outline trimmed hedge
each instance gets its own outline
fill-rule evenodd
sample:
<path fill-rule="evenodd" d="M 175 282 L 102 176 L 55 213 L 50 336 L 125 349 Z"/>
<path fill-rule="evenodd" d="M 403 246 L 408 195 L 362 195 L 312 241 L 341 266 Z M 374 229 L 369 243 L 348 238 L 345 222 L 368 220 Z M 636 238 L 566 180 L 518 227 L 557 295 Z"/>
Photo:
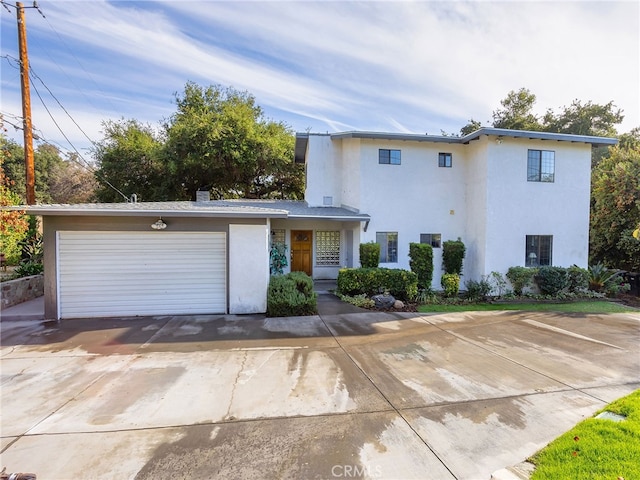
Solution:
<path fill-rule="evenodd" d="M 380 256 L 380 245 L 372 241 L 367 243 L 363 243 L 359 245 L 359 249 L 360 261 L 362 268 L 377 268 L 379 264 Z"/>
<path fill-rule="evenodd" d="M 590 276 L 588 270 L 577 266 L 578 265 L 573 265 L 567 268 L 567 273 L 569 277 L 569 292 L 580 292 L 588 290 L 589 286 L 589 280 Z"/>
<path fill-rule="evenodd" d="M 418 243 L 409 243 L 409 254 L 410 260 L 409 264 L 412 272 L 416 273 L 418 280 L 418 286 L 423 289 L 431 290 L 433 274 L 433 249 L 430 244 Z"/>
<path fill-rule="evenodd" d="M 442 250 L 443 266 L 446 274 L 453 274 L 462 275 L 463 261 L 465 256 L 466 248 L 464 244 L 461 240 L 449 240 L 442 243 L 443 251 Z"/>
<path fill-rule="evenodd" d="M 267 316 L 272 317 L 299 316 L 312 315 L 317 314 L 317 294 L 313 289 L 313 280 L 303 272 L 291 272 L 290 274 L 271 276 L 268 289 L 267 300 Z"/>
<path fill-rule="evenodd" d="M 515 266 L 509 268 L 506 274 L 507 279 L 509 280 L 514 290 L 514 292 L 517 296 L 521 296 L 523 292 L 523 289 L 529 286 L 534 276 L 537 272 L 537 268 L 532 268 L 519 266 Z"/>
<path fill-rule="evenodd" d="M 533 277 L 542 294 L 554 296 L 568 288 L 570 284 L 570 280 L 566 268 L 551 266 L 542 266 L 538 268 L 537 274 Z"/>
<path fill-rule="evenodd" d="M 408 301 L 417 295 L 417 286 L 418 282 L 417 275 L 413 272 L 400 269 L 376 268 L 355 268 L 351 269 L 340 269 L 337 281 L 337 289 L 339 294 L 353 296 L 361 294 L 365 294 L 369 296 L 380 293 L 387 292 L 396 298 Z"/>
<path fill-rule="evenodd" d="M 459 294 L 460 280 L 460 276 L 455 273 L 447 273 L 441 276 L 441 284 L 445 297 L 455 297 Z"/>

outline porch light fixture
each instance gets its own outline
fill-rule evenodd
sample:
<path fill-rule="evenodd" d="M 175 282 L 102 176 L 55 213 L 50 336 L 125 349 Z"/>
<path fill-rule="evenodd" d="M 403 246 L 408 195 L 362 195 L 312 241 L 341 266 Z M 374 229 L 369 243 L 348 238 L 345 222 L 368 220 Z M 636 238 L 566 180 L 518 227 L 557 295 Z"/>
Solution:
<path fill-rule="evenodd" d="M 151 228 L 155 230 L 162 230 L 166 229 L 167 225 L 160 217 L 155 223 L 151 224 Z"/>

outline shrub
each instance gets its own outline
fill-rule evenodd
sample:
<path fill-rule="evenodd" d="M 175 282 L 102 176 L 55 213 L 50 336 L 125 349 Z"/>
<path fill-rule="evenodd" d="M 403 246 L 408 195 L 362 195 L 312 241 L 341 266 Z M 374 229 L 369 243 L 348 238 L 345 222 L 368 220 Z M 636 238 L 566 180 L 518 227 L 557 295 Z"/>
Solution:
<path fill-rule="evenodd" d="M 501 273 L 493 270 L 490 274 L 490 281 L 492 286 L 491 290 L 492 292 L 495 290 L 498 297 L 501 297 L 504 291 L 506 294 L 507 282 L 504 277 Z"/>
<path fill-rule="evenodd" d="M 571 267 L 567 268 L 567 272 L 569 280 L 569 284 L 568 288 L 570 292 L 576 293 L 581 292 L 588 290 L 589 284 L 589 274 L 588 270 L 577 266 L 578 265 L 572 265 Z"/>
<path fill-rule="evenodd" d="M 622 282 L 622 272 L 617 270 L 607 268 L 601 263 L 589 267 L 589 289 L 598 292 L 611 296 L 616 294 L 621 291 L 629 290 L 629 285 Z"/>
<path fill-rule="evenodd" d="M 43 264 L 39 262 L 35 262 L 27 260 L 23 260 L 19 264 L 14 271 L 13 276 L 15 279 L 20 278 L 28 276 L 37 275 L 43 273 Z"/>
<path fill-rule="evenodd" d="M 311 278 L 303 272 L 292 272 L 288 274 L 273 276 L 270 279 L 267 298 L 267 315 L 271 317 L 294 316 L 312 315 L 317 313 L 317 293 L 313 291 L 313 282 Z"/>
<path fill-rule="evenodd" d="M 371 296 L 380 293 L 387 292 L 397 298 L 404 300 L 409 300 L 413 298 L 417 295 L 417 274 L 406 270 L 381 268 L 356 268 L 352 269 L 340 269 L 337 281 L 337 289 L 339 294 L 352 296 L 363 294 Z"/>
<path fill-rule="evenodd" d="M 377 268 L 379 264 L 380 256 L 380 245 L 372 241 L 371 242 L 365 243 L 360 244 L 359 249 L 360 257 L 360 261 L 362 268 Z"/>
<path fill-rule="evenodd" d="M 541 293 L 544 294 L 554 296 L 565 290 L 569 287 L 569 276 L 566 268 L 550 266 L 540 266 L 534 278 L 534 279 L 539 288 Z"/>
<path fill-rule="evenodd" d="M 375 302 L 364 294 L 360 294 L 353 296 L 343 295 L 339 295 L 340 299 L 345 302 L 353 305 L 357 307 L 371 309 L 375 307 Z"/>
<path fill-rule="evenodd" d="M 459 292 L 460 280 L 460 275 L 453 273 L 447 273 L 442 276 L 441 280 L 441 284 L 443 288 L 443 292 L 446 297 L 453 297 L 457 296 Z"/>
<path fill-rule="evenodd" d="M 509 280 L 514 290 L 514 292 L 517 296 L 521 296 L 523 292 L 523 289 L 530 285 L 531 281 L 537 270 L 535 268 L 531 268 L 518 266 L 514 266 L 509 268 L 506 274 L 507 279 Z"/>
<path fill-rule="evenodd" d="M 482 277 L 481 281 L 470 280 L 465 283 L 466 292 L 465 295 L 466 298 L 472 300 L 485 300 L 490 294 L 492 290 L 492 286 L 486 277 Z"/>
<path fill-rule="evenodd" d="M 287 252 L 287 245 L 281 242 L 273 242 L 270 252 L 270 275 L 279 275 L 283 274 L 283 269 L 288 265 Z"/>
<path fill-rule="evenodd" d="M 446 274 L 456 274 L 460 276 L 462 272 L 463 261 L 466 249 L 464 243 L 459 239 L 455 241 L 451 240 L 443 242 L 443 266 Z"/>
<path fill-rule="evenodd" d="M 409 248 L 410 265 L 411 271 L 417 275 L 419 288 L 427 290 L 431 289 L 433 274 L 433 250 L 432 245 L 420 243 L 410 243 Z"/>

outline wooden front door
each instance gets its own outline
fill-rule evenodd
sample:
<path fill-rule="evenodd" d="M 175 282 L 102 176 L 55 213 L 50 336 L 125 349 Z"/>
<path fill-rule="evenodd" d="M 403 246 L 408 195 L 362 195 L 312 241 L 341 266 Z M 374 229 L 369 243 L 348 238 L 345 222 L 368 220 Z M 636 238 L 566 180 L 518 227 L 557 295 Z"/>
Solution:
<path fill-rule="evenodd" d="M 291 230 L 291 271 L 302 271 L 311 277 L 312 271 L 312 231 L 304 230 Z"/>

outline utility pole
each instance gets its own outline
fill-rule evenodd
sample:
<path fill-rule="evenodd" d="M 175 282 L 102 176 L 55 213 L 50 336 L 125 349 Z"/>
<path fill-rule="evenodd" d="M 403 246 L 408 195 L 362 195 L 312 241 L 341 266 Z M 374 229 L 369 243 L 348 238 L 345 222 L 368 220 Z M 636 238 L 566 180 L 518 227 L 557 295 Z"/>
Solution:
<path fill-rule="evenodd" d="M 29 65 L 27 49 L 27 40 L 24 7 L 21 1 L 16 3 L 19 48 L 22 101 L 23 119 L 25 164 L 26 176 L 26 200 L 28 205 L 33 205 L 36 203 L 35 194 L 35 175 L 32 124 L 31 115 L 31 107 L 29 77 Z"/>

